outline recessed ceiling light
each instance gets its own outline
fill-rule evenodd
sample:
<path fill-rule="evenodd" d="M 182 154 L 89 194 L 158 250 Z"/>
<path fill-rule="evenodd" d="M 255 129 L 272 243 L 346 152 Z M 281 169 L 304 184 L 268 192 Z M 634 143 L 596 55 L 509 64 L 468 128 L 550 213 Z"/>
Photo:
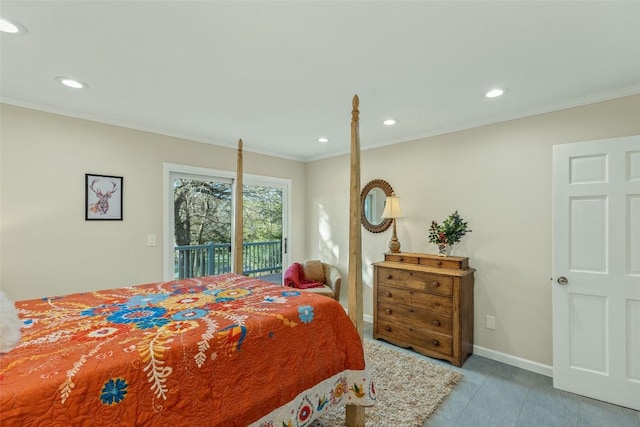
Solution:
<path fill-rule="evenodd" d="M 494 88 L 485 93 L 485 96 L 488 98 L 495 98 L 501 96 L 505 93 L 505 90 L 500 88 Z"/>
<path fill-rule="evenodd" d="M 397 120 L 395 119 L 387 119 L 385 120 L 384 120 L 383 124 L 387 126 L 391 126 L 396 124 L 397 122 Z"/>
<path fill-rule="evenodd" d="M 14 34 L 25 34 L 28 32 L 26 28 L 20 24 L 14 21 L 9 20 L 5 18 L 0 18 L 0 31 L 5 33 Z"/>
<path fill-rule="evenodd" d="M 55 78 L 55 79 L 62 84 L 70 88 L 77 89 L 84 89 L 89 88 L 87 84 L 81 81 L 67 77 L 59 76 Z"/>
<path fill-rule="evenodd" d="M 318 137 L 318 142 L 323 143 L 325 143 L 329 141 L 328 138 L 324 137 L 320 137 L 319 139 Z"/>

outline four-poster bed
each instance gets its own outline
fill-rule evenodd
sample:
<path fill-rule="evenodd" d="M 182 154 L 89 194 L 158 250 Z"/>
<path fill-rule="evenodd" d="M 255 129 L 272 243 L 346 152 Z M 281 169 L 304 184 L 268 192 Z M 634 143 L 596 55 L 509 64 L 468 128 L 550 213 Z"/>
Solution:
<path fill-rule="evenodd" d="M 347 405 L 347 426 L 364 426 L 364 406 L 371 406 L 376 399 L 373 384 L 364 363 L 362 344 L 362 298 L 360 241 L 358 99 L 354 97 L 352 119 L 352 152 L 349 265 L 349 316 L 336 300 L 242 276 L 242 139 L 238 145 L 236 192 L 234 273 L 16 302 L 24 326 L 22 341 L 12 350 L 0 356 L 0 422 L 2 426 L 136 425 L 305 426 L 334 406 Z"/>

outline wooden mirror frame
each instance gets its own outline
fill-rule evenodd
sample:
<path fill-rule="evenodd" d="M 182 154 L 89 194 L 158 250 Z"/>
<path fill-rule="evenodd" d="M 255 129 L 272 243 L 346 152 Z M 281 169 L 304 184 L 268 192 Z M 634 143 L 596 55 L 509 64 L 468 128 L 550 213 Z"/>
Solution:
<path fill-rule="evenodd" d="M 384 231 L 390 227 L 392 223 L 392 218 L 386 218 L 379 224 L 375 225 L 370 223 L 365 214 L 365 199 L 369 192 L 376 188 L 382 189 L 386 197 L 392 196 L 393 190 L 389 183 L 380 179 L 374 179 L 365 185 L 361 193 L 361 221 L 364 228 L 373 233 L 379 233 Z"/>

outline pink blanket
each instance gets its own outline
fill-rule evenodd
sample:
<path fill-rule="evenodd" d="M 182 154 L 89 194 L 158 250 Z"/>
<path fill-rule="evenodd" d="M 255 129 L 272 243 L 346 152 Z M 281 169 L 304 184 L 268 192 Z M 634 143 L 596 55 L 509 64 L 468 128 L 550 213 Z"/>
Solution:
<path fill-rule="evenodd" d="M 299 263 L 293 263 L 286 271 L 284 277 L 284 285 L 301 289 L 313 288 L 318 287 L 323 287 L 325 284 L 318 282 L 310 281 L 305 278 L 303 266 Z"/>

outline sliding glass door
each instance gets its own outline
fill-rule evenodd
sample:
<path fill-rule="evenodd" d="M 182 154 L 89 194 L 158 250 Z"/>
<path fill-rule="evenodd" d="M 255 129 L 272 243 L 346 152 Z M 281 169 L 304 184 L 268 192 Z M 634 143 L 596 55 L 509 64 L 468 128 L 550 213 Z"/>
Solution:
<path fill-rule="evenodd" d="M 174 254 L 174 278 L 185 278 L 226 273 L 230 272 L 231 263 L 232 195 L 232 181 L 226 178 L 176 173 L 171 175 L 171 183 L 173 187 L 174 216 L 173 221 L 173 233 L 175 249 Z"/>
<path fill-rule="evenodd" d="M 234 192 L 238 190 L 234 184 L 235 178 L 229 172 L 208 170 L 178 165 L 165 165 L 165 231 L 169 241 L 165 245 L 165 276 L 167 280 L 228 273 L 232 265 L 232 237 L 234 233 Z M 283 265 L 288 265 L 286 228 L 289 182 L 266 177 L 245 176 L 243 190 L 243 274 L 262 278 L 281 284 Z"/>

